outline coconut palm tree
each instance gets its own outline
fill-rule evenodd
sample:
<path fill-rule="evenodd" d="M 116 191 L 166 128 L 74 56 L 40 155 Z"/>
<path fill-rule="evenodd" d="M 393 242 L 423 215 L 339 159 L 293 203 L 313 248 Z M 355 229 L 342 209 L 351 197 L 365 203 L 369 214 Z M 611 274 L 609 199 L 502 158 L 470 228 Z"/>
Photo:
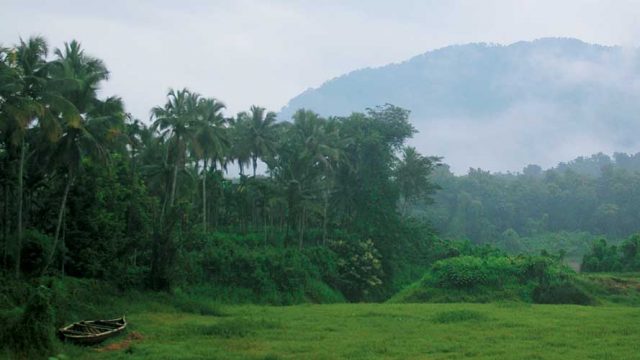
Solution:
<path fill-rule="evenodd" d="M 198 102 L 200 98 L 199 94 L 192 92 L 186 88 L 181 90 L 176 91 L 172 89 L 168 92 L 168 99 L 166 104 L 162 107 L 154 107 L 151 111 L 151 117 L 153 121 L 152 130 L 160 132 L 160 137 L 164 139 L 168 144 L 165 162 L 170 163 L 173 170 L 168 201 L 168 206 L 173 207 L 175 203 L 178 172 L 184 165 L 186 158 L 186 152 L 189 144 L 194 142 L 197 131 Z M 165 208 L 163 204 L 163 215 Z M 165 204 L 167 203 L 165 196 Z"/>
<path fill-rule="evenodd" d="M 243 177 L 245 167 L 251 162 L 251 150 L 249 144 L 245 141 L 248 133 L 248 115 L 244 112 L 240 112 L 234 119 L 234 117 L 227 119 L 229 126 L 231 143 L 230 156 L 230 160 L 233 160 L 237 162 L 240 176 Z"/>
<path fill-rule="evenodd" d="M 273 112 L 265 112 L 265 108 L 255 106 L 251 106 L 249 113 L 241 113 L 239 121 L 243 124 L 243 139 L 246 143 L 249 149 L 250 154 L 253 167 L 253 175 L 255 178 L 258 159 L 264 159 L 274 155 L 277 141 L 276 134 L 276 114 Z"/>
<path fill-rule="evenodd" d="M 226 167 L 225 160 L 231 145 L 226 126 L 226 121 L 221 112 L 225 107 L 224 103 L 212 98 L 203 98 L 199 100 L 198 109 L 198 117 L 196 141 L 201 154 L 199 157 L 203 161 L 202 182 L 202 212 L 203 230 L 206 231 L 207 225 L 207 205 L 206 188 L 207 168 L 209 161 L 214 168 L 218 162 L 223 168 Z"/>
<path fill-rule="evenodd" d="M 14 69 L 18 77 L 13 77 L 2 87 L 14 87 L 12 95 L 5 98 L 4 109 L 3 113 L 10 124 L 11 138 L 10 144 L 19 147 L 19 156 L 17 178 L 17 229 L 15 263 L 15 272 L 18 276 L 20 271 L 23 230 L 24 171 L 29 151 L 29 146 L 27 139 L 27 132 L 37 132 L 41 136 L 50 141 L 56 141 L 60 133 L 60 121 L 74 119 L 79 116 L 77 108 L 61 94 L 61 90 L 65 89 L 70 83 L 62 81 L 55 81 L 51 76 L 51 63 L 46 60 L 48 53 L 48 47 L 45 40 L 41 37 L 33 37 L 24 42 L 22 39 L 8 58 L 11 63 L 6 69 Z"/>
<path fill-rule="evenodd" d="M 108 139 L 98 130 L 105 130 L 105 124 L 110 124 L 108 128 L 124 123 L 125 116 L 121 99 L 113 97 L 103 100 L 98 99 L 97 94 L 101 82 L 108 79 L 108 72 L 103 62 L 98 59 L 85 54 L 78 42 L 65 43 L 65 50 L 57 49 L 55 53 L 57 58 L 52 64 L 52 74 L 55 80 L 69 84 L 62 92 L 65 99 L 72 103 L 79 112 L 78 116 L 69 117 L 61 122 L 62 133 L 56 144 L 53 155 L 54 163 L 60 167 L 66 176 L 65 186 L 58 214 L 53 247 L 43 269 L 44 274 L 53 261 L 57 247 L 67 202 L 70 190 L 73 185 L 84 156 L 95 156 L 103 159 L 106 154 L 104 146 Z"/>
<path fill-rule="evenodd" d="M 322 200 L 321 212 L 322 216 L 323 243 L 326 243 L 329 199 L 334 183 L 334 171 L 340 162 L 344 160 L 343 151 L 344 147 L 338 133 L 337 122 L 324 119 L 312 111 L 300 109 L 293 116 L 292 136 L 302 145 L 298 155 L 298 160 L 302 164 L 301 168 L 307 173 L 303 181 L 313 184 L 319 193 Z"/>

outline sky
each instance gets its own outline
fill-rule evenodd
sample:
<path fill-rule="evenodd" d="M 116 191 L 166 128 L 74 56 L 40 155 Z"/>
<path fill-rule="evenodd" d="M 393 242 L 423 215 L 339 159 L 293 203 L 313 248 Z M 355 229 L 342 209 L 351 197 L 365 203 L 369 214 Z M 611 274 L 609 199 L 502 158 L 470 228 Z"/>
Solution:
<path fill-rule="evenodd" d="M 279 0 L 187 1 L 142 1 L 0 0 L 0 44 L 7 46 L 32 35 L 43 35 L 53 48 L 62 47 L 65 41 L 79 39 L 88 53 L 105 60 L 112 76 L 103 89 L 104 95 L 117 94 L 124 99 L 128 112 L 148 122 L 150 108 L 164 103 L 168 89 L 187 87 L 206 96 L 223 100 L 230 115 L 256 104 L 277 112 L 293 97 L 308 88 L 315 87 L 332 78 L 359 68 L 380 66 L 405 60 L 413 56 L 448 45 L 481 42 L 508 44 L 513 42 L 551 36 L 574 37 L 588 42 L 609 45 L 637 46 L 640 33 L 640 4 L 636 1 L 615 0 L 513 1 L 489 0 L 358 1 L 342 0 L 289 1 Z"/>

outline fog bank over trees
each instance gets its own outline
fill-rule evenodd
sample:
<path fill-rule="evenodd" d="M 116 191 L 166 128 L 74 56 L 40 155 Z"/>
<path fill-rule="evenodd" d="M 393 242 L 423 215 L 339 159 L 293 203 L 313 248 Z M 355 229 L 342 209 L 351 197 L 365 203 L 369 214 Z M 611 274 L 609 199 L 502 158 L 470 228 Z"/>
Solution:
<path fill-rule="evenodd" d="M 640 61 L 637 49 L 588 44 L 579 40 L 562 38 L 546 38 L 530 42 L 518 42 L 507 46 L 488 44 L 472 44 L 451 46 L 419 55 L 401 63 L 358 70 L 328 81 L 316 89 L 310 89 L 294 98 L 281 111 L 279 118 L 288 119 L 296 108 L 307 108 L 323 115 L 340 115 L 382 103 L 392 103 L 410 110 L 413 123 L 420 132 L 411 142 L 420 152 L 443 156 L 454 172 L 460 174 L 474 166 L 493 171 L 516 171 L 531 162 L 546 167 L 589 153 L 637 152 L 640 147 L 635 137 L 640 123 L 636 121 L 640 106 L 635 100 L 640 93 Z"/>

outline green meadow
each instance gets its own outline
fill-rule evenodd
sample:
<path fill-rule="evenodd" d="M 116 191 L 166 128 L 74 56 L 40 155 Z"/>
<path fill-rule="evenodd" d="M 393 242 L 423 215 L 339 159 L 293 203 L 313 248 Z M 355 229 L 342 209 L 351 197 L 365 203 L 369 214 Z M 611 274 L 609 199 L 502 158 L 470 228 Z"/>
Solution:
<path fill-rule="evenodd" d="M 275 306 L 230 306 L 222 308 L 223 316 L 210 316 L 181 312 L 156 304 L 127 315 L 130 322 L 129 331 L 138 333 L 143 337 L 115 350 L 102 352 L 98 349 L 123 342 L 127 335 L 123 335 L 97 348 L 66 345 L 61 348 L 67 358 L 99 359 L 460 359 L 637 359 L 640 352 L 640 345 L 637 340 L 640 329 L 640 310 L 630 306 L 616 306 L 535 305 L 516 303 L 495 303 L 491 304 L 355 304 Z"/>

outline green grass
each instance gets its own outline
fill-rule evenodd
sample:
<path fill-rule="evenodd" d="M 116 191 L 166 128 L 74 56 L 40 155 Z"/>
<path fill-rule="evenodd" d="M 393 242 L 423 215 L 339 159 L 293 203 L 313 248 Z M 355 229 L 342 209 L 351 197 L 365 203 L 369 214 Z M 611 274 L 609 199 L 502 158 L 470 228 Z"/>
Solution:
<path fill-rule="evenodd" d="M 97 359 L 380 359 L 614 359 L 635 359 L 640 351 L 637 335 L 640 331 L 640 309 L 628 306 L 531 305 L 519 303 L 496 304 L 356 304 L 304 305 L 277 307 L 245 305 L 224 307 L 225 317 L 219 317 L 172 311 L 144 310 L 128 314 L 130 330 L 141 333 L 145 338 L 124 349 L 100 354 L 92 348 L 65 345 L 60 349 L 68 358 Z M 125 335 L 111 341 L 120 342 Z"/>

